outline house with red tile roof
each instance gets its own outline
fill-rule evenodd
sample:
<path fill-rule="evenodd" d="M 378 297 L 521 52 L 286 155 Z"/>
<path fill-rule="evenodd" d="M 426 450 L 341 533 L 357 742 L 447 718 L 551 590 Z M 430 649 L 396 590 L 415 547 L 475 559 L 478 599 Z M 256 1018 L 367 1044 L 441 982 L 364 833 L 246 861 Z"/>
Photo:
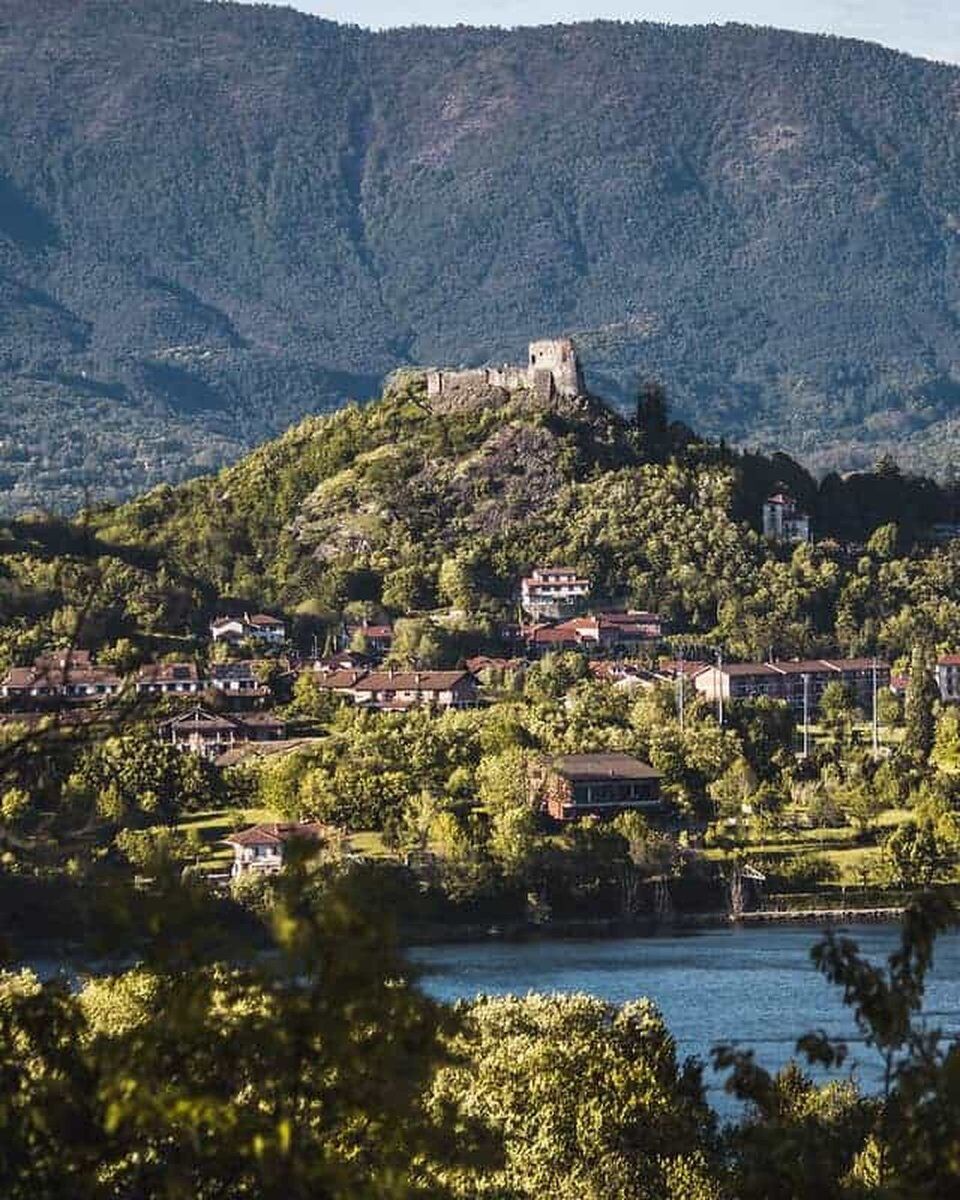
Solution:
<path fill-rule="evenodd" d="M 318 688 L 351 698 L 356 704 L 379 710 L 398 710 L 416 707 L 429 707 L 461 709 L 475 707 L 479 701 L 479 689 L 477 677 L 468 670 L 397 670 L 391 668 L 371 671 L 337 671 L 317 674 L 316 681 Z"/>
<path fill-rule="evenodd" d="M 286 849 L 293 840 L 317 842 L 336 836 L 336 832 L 329 827 L 315 822 L 264 823 L 236 832 L 223 840 L 234 849 L 234 860 L 231 870 L 232 879 L 247 873 L 276 873 L 282 869 Z"/>
<path fill-rule="evenodd" d="M 91 702 L 109 699 L 118 695 L 123 686 L 123 680 L 112 668 L 94 664 L 88 650 L 67 650 L 37 657 L 31 667 L 12 667 L 0 682 L 0 696 L 12 702 L 32 704 L 60 700 L 71 702 Z"/>
<path fill-rule="evenodd" d="M 532 765 L 529 777 L 529 791 L 531 804 L 557 821 L 566 822 L 584 816 L 609 818 L 628 811 L 653 812 L 661 810 L 660 777 L 654 768 L 629 754 L 617 752 L 546 756 Z"/>
<path fill-rule="evenodd" d="M 140 668 L 136 676 L 135 687 L 138 696 L 175 695 L 200 694 L 207 684 L 200 677 L 195 663 L 162 663 L 160 664 L 148 664 Z"/>
<path fill-rule="evenodd" d="M 398 709 L 423 706 L 445 709 L 461 709 L 475 707 L 479 701 L 477 679 L 467 670 L 442 670 L 398 671 L 392 670 L 368 672 L 352 689 L 356 703 L 379 709 Z"/>
<path fill-rule="evenodd" d="M 364 620 L 357 624 L 351 624 L 344 627 L 343 636 L 344 648 L 348 648 L 356 641 L 361 642 L 365 648 L 364 652 L 375 657 L 381 657 L 389 653 L 392 647 L 394 632 L 392 624 L 383 622 L 377 623 Z"/>
<path fill-rule="evenodd" d="M 268 614 L 258 613 L 251 615 L 244 613 L 243 617 L 231 616 L 215 617 L 210 626 L 211 639 L 215 642 L 225 642 L 235 646 L 245 641 L 258 641 L 268 645 L 282 645 L 286 639 L 286 625 L 284 621 Z"/>

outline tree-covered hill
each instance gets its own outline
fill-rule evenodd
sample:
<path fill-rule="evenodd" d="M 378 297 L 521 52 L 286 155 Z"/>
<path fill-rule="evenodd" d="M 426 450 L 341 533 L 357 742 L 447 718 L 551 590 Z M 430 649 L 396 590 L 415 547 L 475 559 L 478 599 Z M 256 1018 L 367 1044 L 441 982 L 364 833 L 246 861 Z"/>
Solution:
<path fill-rule="evenodd" d="M 400 364 L 514 359 L 534 335 L 574 331 L 595 390 L 627 397 L 638 375 L 662 378 L 686 421 L 751 445 L 782 445 L 815 467 L 864 464 L 893 448 L 905 463 L 947 473 L 958 441 L 959 352 L 960 72 L 857 42 L 733 26 L 689 29 L 607 23 L 518 30 L 411 30 L 374 34 L 275 8 L 169 0 L 0 0 L 0 468 L 9 507 L 77 503 L 86 487 L 111 496 L 218 465 L 302 415 L 375 392 L 376 379 Z"/>
<path fill-rule="evenodd" d="M 628 419 L 593 396 L 545 403 L 528 394 L 480 388 L 455 400 L 427 400 L 422 372 L 395 375 L 380 401 L 307 420 L 218 474 L 156 489 L 123 506 L 95 511 L 78 528 L 104 548 L 83 554 L 135 555 L 162 563 L 169 579 L 185 580 L 199 594 L 276 607 L 331 626 L 350 605 L 400 615 L 449 605 L 479 619 L 511 616 L 519 578 L 537 563 L 569 563 L 591 577 L 596 602 L 625 602 L 662 613 L 674 631 L 719 640 L 736 655 L 835 653 L 836 649 L 904 655 L 917 637 L 948 648 L 960 638 L 960 542 L 941 550 L 924 542 L 931 524 L 955 513 L 958 494 L 885 465 L 878 471 L 817 482 L 787 456 L 740 455 L 666 420 L 655 392 Z M 758 533 L 762 500 L 778 485 L 786 485 L 812 514 L 819 544 L 793 548 L 771 546 Z M 37 583 L 16 566 L 11 577 L 11 614 Z"/>

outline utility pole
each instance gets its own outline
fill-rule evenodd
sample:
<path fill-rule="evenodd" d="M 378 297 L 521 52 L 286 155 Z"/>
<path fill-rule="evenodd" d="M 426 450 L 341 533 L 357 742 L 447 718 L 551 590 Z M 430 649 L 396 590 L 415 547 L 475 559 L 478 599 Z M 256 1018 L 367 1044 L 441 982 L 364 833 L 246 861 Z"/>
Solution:
<path fill-rule="evenodd" d="M 684 668 L 685 664 L 685 652 L 682 646 L 679 651 L 677 682 L 677 702 L 679 721 L 681 731 L 683 731 L 685 726 L 685 672 Z"/>
<path fill-rule="evenodd" d="M 874 759 L 879 756 L 879 730 L 878 697 L 878 663 L 875 655 L 872 662 L 872 743 Z"/>
<path fill-rule="evenodd" d="M 803 747 L 802 756 L 805 760 L 809 755 L 809 673 L 804 672 L 802 676 L 803 688 Z"/>
<path fill-rule="evenodd" d="M 718 700 L 718 722 L 722 729 L 724 725 L 723 675 L 722 671 L 723 661 L 722 649 L 718 648 L 716 654 L 718 677 L 718 686 L 717 690 Z"/>

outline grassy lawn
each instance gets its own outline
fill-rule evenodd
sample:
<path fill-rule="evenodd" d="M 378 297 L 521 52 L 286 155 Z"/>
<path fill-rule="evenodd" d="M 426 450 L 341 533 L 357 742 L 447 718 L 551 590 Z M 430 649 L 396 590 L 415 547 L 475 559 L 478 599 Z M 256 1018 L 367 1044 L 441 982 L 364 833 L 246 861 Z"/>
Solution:
<path fill-rule="evenodd" d="M 203 848 L 201 864 L 217 869 L 227 867 L 233 858 L 233 849 L 223 844 L 223 838 L 236 831 L 250 825 L 285 820 L 269 810 L 260 808 L 237 809 L 227 808 L 188 815 L 178 823 L 178 829 L 185 833 L 195 832 L 200 838 Z M 393 852 L 387 849 L 383 842 L 382 834 L 375 831 L 361 831 L 348 837 L 348 850 L 368 857 L 384 859 L 394 857 Z"/>
<path fill-rule="evenodd" d="M 772 833 L 760 841 L 748 843 L 742 847 L 742 853 L 748 860 L 751 855 L 781 858 L 810 854 L 826 859 L 835 865 L 839 873 L 835 886 L 861 886 L 864 870 L 868 871 L 875 864 L 880 852 L 877 842 L 912 814 L 909 809 L 892 809 L 881 813 L 874 823 L 874 830 L 869 842 L 861 843 L 856 829 L 852 826 Z M 722 859 L 726 853 L 722 848 L 710 848 L 704 852 L 707 858 Z"/>
<path fill-rule="evenodd" d="M 347 838 L 349 851 L 358 854 L 377 859 L 387 859 L 395 857 L 394 853 L 384 845 L 382 834 L 377 831 L 363 831 L 351 834 Z"/>
<path fill-rule="evenodd" d="M 202 862 L 206 865 L 215 866 L 227 865 L 233 860 L 233 850 L 222 843 L 222 839 L 231 833 L 248 825 L 277 819 L 275 815 L 265 809 L 234 809 L 230 808 L 188 815 L 178 824 L 178 828 L 185 833 L 196 832 L 199 836 L 203 846 Z"/>

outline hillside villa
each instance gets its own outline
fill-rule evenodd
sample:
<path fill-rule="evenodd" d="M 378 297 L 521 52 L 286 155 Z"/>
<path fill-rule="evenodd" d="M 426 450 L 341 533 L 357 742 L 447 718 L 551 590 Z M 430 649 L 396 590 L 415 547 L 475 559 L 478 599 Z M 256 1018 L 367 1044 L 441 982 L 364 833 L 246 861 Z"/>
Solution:
<path fill-rule="evenodd" d="M 191 751 L 209 759 L 215 759 L 227 751 L 245 743 L 284 739 L 286 732 L 285 722 L 265 712 L 240 716 L 223 713 L 214 713 L 198 704 L 192 708 L 159 722 L 157 732 L 161 740 L 185 751 Z"/>
<path fill-rule="evenodd" d="M 799 508 L 795 500 L 785 492 L 780 491 L 767 498 L 763 505 L 762 514 L 763 535 L 776 542 L 790 544 L 801 543 L 810 541 L 811 529 L 809 516 Z"/>
<path fill-rule="evenodd" d="M 592 614 L 573 617 L 557 623 L 538 623 L 516 627 L 514 637 L 522 643 L 525 650 L 532 658 L 551 652 L 573 650 L 620 655 L 648 647 L 662 636 L 663 627 L 661 618 L 655 614 L 643 611 L 602 610 Z"/>
<path fill-rule="evenodd" d="M 573 615 L 585 604 L 589 596 L 591 585 L 589 580 L 581 577 L 575 569 L 564 567 L 538 567 L 533 570 L 530 576 L 521 579 L 520 600 L 523 610 L 537 622 L 545 618 L 559 619 Z"/>
<path fill-rule="evenodd" d="M 246 641 L 257 641 L 267 645 L 279 646 L 285 642 L 287 634 L 285 622 L 267 614 L 259 613 L 252 616 L 245 613 L 242 617 L 224 616 L 214 618 L 210 625 L 210 633 L 213 641 L 236 645 Z"/>
<path fill-rule="evenodd" d="M 143 665 L 139 670 L 136 677 L 135 688 L 138 695 L 180 695 L 199 694 L 205 689 L 206 683 L 200 677 L 195 663 L 160 663 Z"/>
<path fill-rule="evenodd" d="M 375 623 L 364 620 L 357 624 L 348 624 L 343 627 L 341 638 L 342 648 L 346 650 L 359 642 L 364 648 L 363 653 L 379 659 L 389 653 L 392 646 L 394 633 L 393 626 L 387 622 Z"/>
<path fill-rule="evenodd" d="M 318 688 L 347 697 L 357 704 L 379 710 L 404 709 L 418 706 L 445 709 L 460 709 L 476 707 L 479 701 L 478 679 L 469 670 L 438 670 L 402 671 L 388 669 L 379 671 L 343 670 L 316 673 Z"/>

